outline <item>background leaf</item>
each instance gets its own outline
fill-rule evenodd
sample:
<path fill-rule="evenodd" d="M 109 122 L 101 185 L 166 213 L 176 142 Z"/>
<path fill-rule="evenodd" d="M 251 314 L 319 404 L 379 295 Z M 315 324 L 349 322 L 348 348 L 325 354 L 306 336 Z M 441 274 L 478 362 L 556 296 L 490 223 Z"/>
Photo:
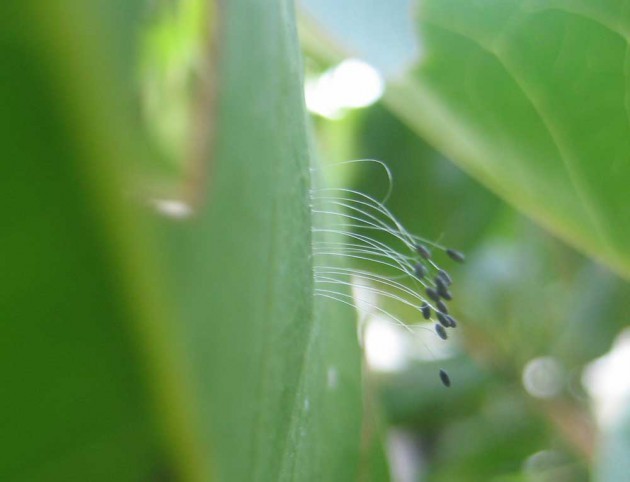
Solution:
<path fill-rule="evenodd" d="M 389 103 L 409 124 L 466 170 L 500 195 L 561 237 L 627 277 L 630 272 L 630 258 L 627 247 L 630 231 L 630 212 L 625 188 L 630 180 L 630 166 L 627 161 L 630 143 L 627 103 L 626 34 L 627 8 L 615 2 L 556 1 L 552 2 L 493 1 L 476 3 L 452 0 L 422 2 L 417 12 L 418 32 L 425 55 L 403 80 L 391 84 Z"/>
<path fill-rule="evenodd" d="M 627 285 L 600 266 L 580 256 L 515 212 L 428 146 L 425 142 L 381 105 L 377 104 L 333 120 L 318 118 L 320 144 L 335 160 L 369 158 L 383 159 L 392 171 L 394 186 L 387 204 L 407 229 L 464 249 L 468 260 L 463 266 L 447 266 L 455 279 L 452 311 L 461 323 L 444 347 L 430 346 L 440 354 L 445 347 L 448 360 L 418 361 L 432 358 L 420 340 L 413 341 L 407 366 L 393 373 L 372 373 L 389 423 L 388 437 L 401 431 L 412 446 L 419 473 L 430 480 L 475 480 L 496 477 L 517 479 L 551 476 L 558 480 L 587 480 L 587 467 L 582 457 L 592 455 L 594 440 L 583 405 L 586 397 L 579 378 L 584 365 L 606 351 L 624 323 L 627 309 Z M 533 360 L 551 357 L 563 371 L 555 394 L 549 401 L 531 396 L 522 385 L 524 371 Z M 359 165 L 345 182 L 354 189 L 381 198 L 389 183 L 381 168 Z M 410 323 L 418 321 L 418 314 L 393 304 L 386 307 Z M 441 367 L 446 368 L 454 381 L 449 391 L 440 386 L 435 372 Z M 406 469 L 393 453 L 393 472 Z M 509 422 L 512 418 L 525 421 L 521 426 Z M 379 269 L 370 264 L 360 268 Z"/>
<path fill-rule="evenodd" d="M 347 0 L 334 5 L 326 0 L 303 0 L 306 30 L 304 43 L 312 64 L 313 85 L 338 71 L 333 65 L 348 56 L 362 58 L 379 69 L 389 83 L 382 102 L 408 127 L 396 122 L 378 105 L 339 114 L 343 119 L 319 119 L 322 143 L 340 159 L 375 158 L 385 161 L 393 171 L 394 192 L 387 204 L 409 230 L 467 251 L 467 264 L 453 270 L 455 300 L 451 309 L 461 323 L 442 355 L 449 360 L 426 362 L 426 347 L 398 347 L 407 363 L 396 371 L 375 365 L 391 429 L 413 434 L 407 446 L 416 450 L 406 461 L 417 465 L 417 476 L 433 480 L 588 480 L 590 462 L 595 454 L 603 458 L 599 473 L 610 473 L 615 457 L 605 454 L 612 441 L 596 451 L 597 427 L 589 412 L 601 412 L 594 399 L 609 397 L 581 378 L 587 365 L 606 351 L 627 322 L 627 284 L 543 232 L 509 208 L 516 207 L 553 233 L 624 276 L 628 276 L 627 247 L 628 122 L 626 112 L 626 34 L 627 8 L 616 2 L 551 1 L 413 2 L 419 50 L 410 41 L 403 56 L 397 43 L 387 64 L 378 57 L 394 31 L 405 32 L 405 1 L 389 2 L 390 13 L 379 9 L 385 2 Z M 379 196 L 383 191 L 383 175 L 355 173 L 353 188 Z M 446 395 L 437 388 L 433 371 L 445 365 L 456 382 Z M 443 163 L 449 158 L 500 196 L 490 196 L 468 178 Z M 555 379 L 544 394 L 533 380 L 533 367 L 547 363 L 541 374 Z M 387 66 L 408 58 L 415 51 L 419 53 L 406 72 L 393 71 Z M 398 316 L 413 323 L 419 317 L 409 309 Z M 609 369 L 622 379 L 623 363 Z M 623 433 L 622 420 L 611 432 Z M 361 8 L 362 15 L 347 15 L 354 8 Z M 528 420 L 520 428 L 512 420 Z"/>

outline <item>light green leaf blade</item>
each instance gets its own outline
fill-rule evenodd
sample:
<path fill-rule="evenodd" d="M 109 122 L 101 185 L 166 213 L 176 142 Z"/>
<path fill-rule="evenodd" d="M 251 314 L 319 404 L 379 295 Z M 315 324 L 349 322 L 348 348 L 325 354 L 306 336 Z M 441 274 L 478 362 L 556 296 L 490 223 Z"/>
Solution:
<path fill-rule="evenodd" d="M 630 234 L 630 204 L 626 193 L 630 178 L 630 131 L 628 119 L 627 32 L 629 23 L 628 10 L 617 2 L 553 1 L 503 1 L 471 2 L 451 0 L 422 2 L 417 11 L 418 31 L 424 50 L 423 58 L 402 81 L 392 82 L 387 101 L 408 123 L 465 169 L 507 200 L 526 212 L 549 229 L 626 276 L 630 275 L 630 255 L 627 248 Z"/>
<path fill-rule="evenodd" d="M 351 480 L 356 472 L 360 432 L 360 356 L 351 312 L 313 302 L 309 155 L 301 79 L 302 66 L 299 56 L 292 5 L 290 1 L 258 2 L 246 0 L 224 3 L 219 12 L 222 21 L 216 41 L 221 60 L 217 65 L 218 104 L 212 121 L 216 142 L 207 161 L 209 174 L 205 202 L 189 220 L 163 222 L 173 293 L 177 296 L 184 348 L 193 367 L 192 377 L 199 393 L 196 408 L 201 424 L 209 429 L 204 440 L 204 451 L 214 452 L 220 480 Z"/>

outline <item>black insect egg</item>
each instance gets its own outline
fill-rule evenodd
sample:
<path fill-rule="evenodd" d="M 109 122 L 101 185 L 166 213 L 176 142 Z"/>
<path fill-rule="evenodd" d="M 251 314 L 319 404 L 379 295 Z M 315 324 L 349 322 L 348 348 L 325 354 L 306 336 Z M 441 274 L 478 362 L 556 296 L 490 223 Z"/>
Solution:
<path fill-rule="evenodd" d="M 425 246 L 421 244 L 415 244 L 415 249 L 418 254 L 425 259 L 430 259 L 431 257 L 431 251 Z"/>
<path fill-rule="evenodd" d="M 436 290 L 430 287 L 426 287 L 425 291 L 428 297 L 434 301 L 438 301 L 440 298 L 440 296 Z"/>
<path fill-rule="evenodd" d="M 437 276 L 436 276 L 434 280 L 437 288 L 438 290 L 441 289 L 446 289 L 446 287 L 447 287 L 445 282 L 439 275 Z"/>
<path fill-rule="evenodd" d="M 427 320 L 431 318 L 431 308 L 426 302 L 420 307 L 423 317 L 423 318 Z"/>
<path fill-rule="evenodd" d="M 453 281 L 449 273 L 438 265 L 446 257 L 460 263 L 465 261 L 465 254 L 409 232 L 386 206 L 392 181 L 391 173 L 385 164 L 376 160 L 359 160 L 352 163 L 379 165 L 386 173 L 390 186 L 384 198 L 376 197 L 346 188 L 314 186 L 311 190 L 311 203 L 313 211 L 312 247 L 315 294 L 320 297 L 354 307 L 370 316 L 376 310 L 395 324 L 406 327 L 409 320 L 403 318 L 410 308 L 414 309 L 416 321 L 425 320 L 419 328 L 433 332 L 442 340 L 447 340 L 451 330 L 458 322 L 451 316 L 446 302 L 452 299 L 451 288 Z M 450 379 L 444 370 L 440 370 L 440 379 L 445 386 L 450 386 Z M 409 337 L 417 333 L 409 329 Z"/>
<path fill-rule="evenodd" d="M 443 298 L 447 300 L 451 300 L 451 295 L 445 282 L 439 275 L 435 277 L 436 290 L 439 295 Z"/>
<path fill-rule="evenodd" d="M 452 279 L 449 274 L 445 270 L 441 269 L 438 272 L 438 276 L 442 279 L 447 286 L 450 286 L 452 283 Z"/>
<path fill-rule="evenodd" d="M 451 325 L 450 320 L 446 317 L 448 316 L 440 312 L 437 312 L 437 317 L 440 324 L 445 327 L 451 327 Z"/>
<path fill-rule="evenodd" d="M 450 291 L 446 288 L 444 287 L 440 289 L 439 286 L 437 292 L 440 297 L 448 301 L 452 300 L 452 295 Z"/>
<path fill-rule="evenodd" d="M 439 376 L 442 383 L 445 387 L 450 387 L 451 385 L 451 381 L 449 376 L 445 370 L 441 369 L 439 371 Z"/>
<path fill-rule="evenodd" d="M 419 262 L 415 264 L 414 268 L 414 272 L 417 278 L 420 279 L 424 278 L 428 273 L 428 271 L 427 267 L 423 264 Z"/>
<path fill-rule="evenodd" d="M 453 328 L 457 327 L 457 322 L 455 318 L 450 315 L 447 315 L 445 316 L 449 323 L 449 325 L 452 329 Z"/>
<path fill-rule="evenodd" d="M 465 261 L 465 255 L 461 252 L 460 251 L 449 248 L 446 251 L 447 255 L 453 260 L 457 262 L 462 263 Z"/>
<path fill-rule="evenodd" d="M 436 332 L 441 339 L 445 340 L 449 337 L 448 336 L 444 327 L 440 324 L 435 324 L 434 328 Z"/>

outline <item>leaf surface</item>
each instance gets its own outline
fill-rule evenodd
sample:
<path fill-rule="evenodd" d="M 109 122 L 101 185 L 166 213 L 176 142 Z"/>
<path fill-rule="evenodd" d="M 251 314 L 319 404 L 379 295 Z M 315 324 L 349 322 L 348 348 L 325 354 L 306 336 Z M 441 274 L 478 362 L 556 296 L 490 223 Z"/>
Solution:
<path fill-rule="evenodd" d="M 287 1 L 266 2 L 240 1 L 226 3 L 221 7 L 219 92 L 215 123 L 217 141 L 211 153 L 206 202 L 190 220 L 165 225 L 173 289 L 178 301 L 185 351 L 189 354 L 199 398 L 198 413 L 203 425 L 211 428 L 206 450 L 215 450 L 221 480 L 352 480 L 358 458 L 360 419 L 360 356 L 351 312 L 313 299 L 310 196 L 310 159 L 301 84 L 302 66 L 298 51 L 292 4 Z"/>
<path fill-rule="evenodd" d="M 208 172 L 202 205 L 188 220 L 164 220 L 137 208 L 145 203 L 134 177 L 147 156 L 135 98 L 135 68 L 142 2 L 103 2 L 91 4 L 69 0 L 60 6 L 3 4 L 0 48 L 3 70 L 0 80 L 0 131 L 5 159 L 0 177 L 4 231 L 0 236 L 3 331 L 0 354 L 3 391 L 0 420 L 3 436 L 0 479 L 22 481 L 132 481 L 165 478 L 183 480 L 352 480 L 357 469 L 360 423 L 360 355 L 350 311 L 314 302 L 310 238 L 309 157 L 294 17 L 291 2 L 223 2 L 216 43 L 216 109 L 206 112 L 216 140 L 203 160 Z"/>
<path fill-rule="evenodd" d="M 630 231 L 630 204 L 626 193 L 630 178 L 630 128 L 628 112 L 628 6 L 610 1 L 593 3 L 579 0 L 470 2 L 450 0 L 421 2 L 417 14 L 418 31 L 425 55 L 401 82 L 393 82 L 388 102 L 408 123 L 470 173 L 507 200 L 568 242 L 584 250 L 627 277 L 630 273 L 630 255 L 627 248 Z"/>

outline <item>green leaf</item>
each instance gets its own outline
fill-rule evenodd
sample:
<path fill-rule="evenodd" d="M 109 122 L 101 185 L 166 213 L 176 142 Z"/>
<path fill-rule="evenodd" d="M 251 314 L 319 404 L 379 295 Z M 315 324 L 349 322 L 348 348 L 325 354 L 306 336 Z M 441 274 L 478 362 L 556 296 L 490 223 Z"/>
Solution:
<path fill-rule="evenodd" d="M 170 473 L 178 443 L 164 442 L 168 417 L 173 421 L 172 440 L 189 438 L 178 393 L 182 390 L 172 371 L 174 361 L 164 345 L 162 304 L 147 279 L 149 275 L 135 209 L 124 201 L 127 187 L 118 171 L 132 158 L 133 149 L 123 131 L 130 126 L 122 85 L 126 76 L 114 61 L 115 51 L 104 48 L 104 32 L 116 25 L 119 36 L 130 36 L 130 16 L 122 23 L 103 21 L 104 8 L 72 1 L 63 5 L 17 6 L 10 2 L 3 4 L 0 32 L 0 57 L 3 69 L 0 85 L 0 133 L 4 159 L 0 178 L 3 227 L 0 244 L 2 334 L 0 361 L 3 392 L 0 403 L 0 425 L 3 435 L 0 479 L 16 481 L 139 480 Z M 136 4 L 128 1 L 123 11 L 132 17 Z M 162 412 L 164 423 L 157 421 L 157 414 L 167 402 L 170 410 Z"/>
<path fill-rule="evenodd" d="M 313 300 L 309 155 L 302 97 L 301 70 L 291 1 L 259 3 L 246 0 L 222 3 L 220 28 L 212 58 L 216 109 L 204 112 L 215 141 L 201 159 L 207 173 L 204 201 L 187 220 L 159 220 L 136 209 L 147 182 L 136 167 L 147 164 L 142 129 L 136 116 L 133 81 L 141 2 L 76 2 L 31 6 L 3 4 L 1 19 L 0 135 L 5 159 L 0 173 L 3 231 L 0 236 L 3 332 L 0 350 L 2 390 L 0 420 L 3 437 L 0 479 L 16 481 L 130 481 L 159 479 L 196 480 L 353 480 L 357 472 L 361 413 L 360 357 L 351 310 Z"/>
<path fill-rule="evenodd" d="M 164 224 L 172 286 L 178 302 L 184 348 L 193 367 L 192 375 L 198 394 L 196 410 L 203 426 L 211 428 L 204 440 L 204 451 L 214 452 L 220 480 L 352 480 L 357 469 L 360 425 L 360 360 L 355 327 L 349 311 L 314 302 L 312 273 L 309 152 L 302 95 L 301 70 L 291 1 L 260 2 L 248 1 L 225 2 L 221 10 L 222 24 L 217 42 L 222 61 L 217 65 L 219 92 L 214 124 L 216 143 L 209 159 L 206 201 L 190 219 Z"/>
<path fill-rule="evenodd" d="M 630 136 L 628 109 L 627 44 L 628 10 L 616 2 L 556 1 L 498 1 L 470 2 L 457 0 L 437 1 L 421 2 L 418 14 L 418 30 L 424 51 L 422 59 L 403 80 L 391 84 L 388 102 L 409 124 L 466 170 L 496 192 L 565 240 L 603 261 L 619 273 L 630 277 L 630 254 L 627 247 L 630 234 L 630 206 L 626 191 L 630 181 Z"/>

